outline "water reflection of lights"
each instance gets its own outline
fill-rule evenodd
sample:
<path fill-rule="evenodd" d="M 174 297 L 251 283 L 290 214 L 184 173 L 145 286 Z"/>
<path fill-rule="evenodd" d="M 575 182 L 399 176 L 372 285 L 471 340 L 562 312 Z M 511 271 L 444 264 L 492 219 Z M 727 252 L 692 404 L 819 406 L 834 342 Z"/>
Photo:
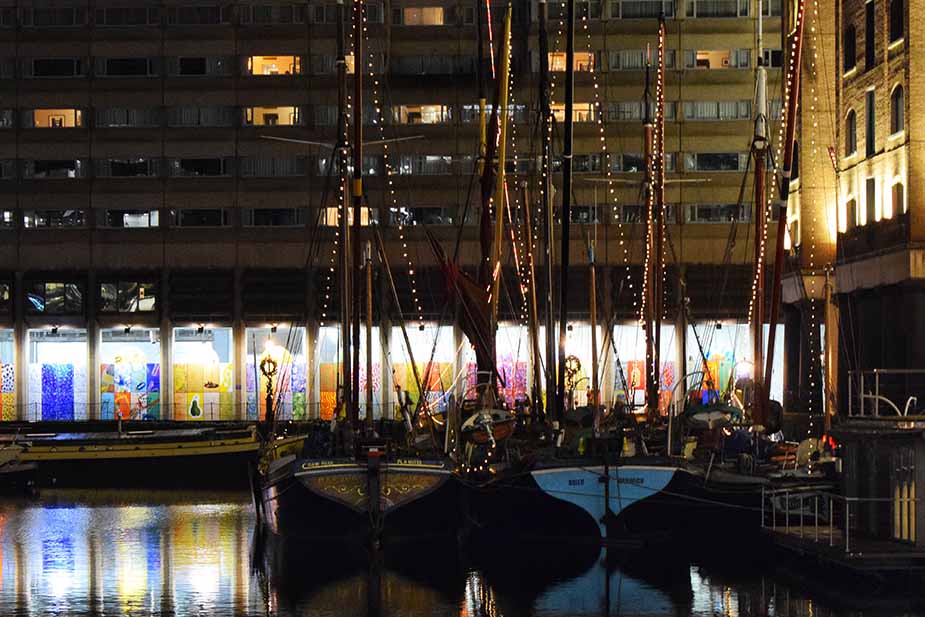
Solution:
<path fill-rule="evenodd" d="M 461 613 L 462 617 L 501 617 L 496 604 L 494 592 L 490 586 L 485 583 L 482 575 L 476 572 L 470 572 L 466 580 L 464 596 L 464 601 Z"/>

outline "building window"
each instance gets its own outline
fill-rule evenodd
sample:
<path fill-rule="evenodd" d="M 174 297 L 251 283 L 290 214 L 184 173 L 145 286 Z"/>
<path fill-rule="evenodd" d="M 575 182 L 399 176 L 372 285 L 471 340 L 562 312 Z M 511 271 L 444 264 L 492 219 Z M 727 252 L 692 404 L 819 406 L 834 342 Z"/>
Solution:
<path fill-rule="evenodd" d="M 415 7 L 402 9 L 398 8 L 393 9 L 393 21 L 396 25 L 419 26 L 440 26 L 444 25 L 444 7 Z"/>
<path fill-rule="evenodd" d="M 750 207 L 745 204 L 711 204 L 703 205 L 699 204 L 689 206 L 688 211 L 688 222 L 695 223 L 714 223 L 747 222 L 750 218 Z"/>
<path fill-rule="evenodd" d="M 246 6 L 240 8 L 241 23 L 270 24 L 283 24 L 300 23 L 304 21 L 301 8 L 290 5 L 264 5 Z"/>
<path fill-rule="evenodd" d="M 199 56 L 191 57 L 185 56 L 183 57 L 173 57 L 168 59 L 168 74 L 172 76 L 226 76 L 231 74 L 231 70 L 233 63 L 230 58 L 223 56 L 209 56 L 205 57 Z"/>
<path fill-rule="evenodd" d="M 126 281 L 118 281 L 116 282 L 101 282 L 99 288 L 100 312 L 109 313 L 121 313 L 152 312 L 156 308 L 157 286 L 152 282 Z"/>
<path fill-rule="evenodd" d="M 79 178 L 83 176 L 83 172 L 84 166 L 82 161 L 78 159 L 70 160 L 28 160 L 24 162 L 24 177 L 30 179 L 74 178 Z"/>
<path fill-rule="evenodd" d="M 793 145 L 791 169 L 791 176 L 790 178 L 791 182 L 798 180 L 800 176 L 800 150 L 799 143 L 795 141 Z"/>
<path fill-rule="evenodd" d="M 740 68 L 749 68 L 751 63 L 750 56 L 751 50 L 743 48 L 742 49 L 720 50 L 685 50 L 685 68 L 692 69 L 705 69 L 710 70 L 717 69 Z"/>
<path fill-rule="evenodd" d="M 685 101 L 684 106 L 684 115 L 686 120 L 730 120 L 749 119 L 751 115 L 751 101 L 747 100 L 740 101 Z"/>
<path fill-rule="evenodd" d="M 304 226 L 307 221 L 307 210 L 299 208 L 270 208 L 266 209 L 245 209 L 242 213 L 242 224 L 246 226 L 291 227 Z"/>
<path fill-rule="evenodd" d="M 77 128 L 83 126 L 83 122 L 82 111 L 78 109 L 35 109 L 24 113 L 23 122 L 24 128 Z"/>
<path fill-rule="evenodd" d="M 575 103 L 573 110 L 573 121 L 577 123 L 589 123 L 595 121 L 596 113 L 596 109 L 593 103 Z M 565 105 L 557 103 L 550 106 L 551 112 L 557 122 L 565 122 Z"/>
<path fill-rule="evenodd" d="M 890 0 L 890 6 L 889 24 L 890 40 L 891 43 L 899 40 L 904 37 L 904 0 Z"/>
<path fill-rule="evenodd" d="M 28 288 L 26 295 L 26 311 L 33 314 L 52 314 L 56 315 L 69 314 L 79 314 L 83 312 L 83 304 L 82 289 L 77 283 L 65 282 L 34 282 Z"/>
<path fill-rule="evenodd" d="M 15 212 L 11 210 L 0 210 L 0 229 L 11 229 L 15 227 L 16 219 Z"/>
<path fill-rule="evenodd" d="M 306 161 L 305 157 L 285 158 L 259 158 L 247 157 L 239 159 L 239 171 L 241 176 L 246 177 L 292 177 L 305 175 L 306 169 Z"/>
<path fill-rule="evenodd" d="M 763 66 L 771 68 L 782 68 L 783 64 L 783 51 L 780 49 L 763 49 Z"/>
<path fill-rule="evenodd" d="M 874 66 L 876 61 L 875 50 L 875 34 L 876 30 L 875 13 L 875 5 L 874 0 L 868 0 L 865 6 L 865 71 L 871 70 Z"/>
<path fill-rule="evenodd" d="M 11 180 L 16 178 L 17 174 L 17 162 L 13 159 L 0 159 L 0 180 Z"/>
<path fill-rule="evenodd" d="M 0 129 L 10 129 L 15 128 L 15 111 L 12 109 L 0 109 Z"/>
<path fill-rule="evenodd" d="M 390 69 L 392 73 L 404 75 L 425 75 L 429 74 L 440 75 L 446 75 L 453 74 L 456 70 L 457 62 L 460 66 L 458 72 L 472 72 L 463 70 L 462 66 L 467 60 L 471 61 L 471 57 L 434 54 L 435 55 L 395 55 L 390 58 Z"/>
<path fill-rule="evenodd" d="M 866 133 L 865 137 L 866 147 L 865 152 L 867 157 L 873 156 L 876 151 L 876 121 L 875 98 L 875 90 L 868 90 L 866 93 Z"/>
<path fill-rule="evenodd" d="M 448 175 L 453 173 L 453 157 L 448 155 L 400 155 L 399 172 L 402 175 Z"/>
<path fill-rule="evenodd" d="M 576 52 L 574 59 L 574 71 L 593 72 L 596 65 L 596 52 Z M 548 52 L 549 70 L 553 72 L 564 72 L 566 69 L 566 54 L 563 52 Z"/>
<path fill-rule="evenodd" d="M 170 160 L 170 175 L 176 177 L 218 177 L 230 175 L 231 167 L 231 159 L 227 158 L 181 158 Z"/>
<path fill-rule="evenodd" d="M 28 229 L 41 228 L 50 228 L 83 227 L 85 222 L 83 210 L 69 210 L 62 209 L 58 210 L 28 210 L 23 212 L 23 226 Z"/>
<path fill-rule="evenodd" d="M 843 48 L 843 70 L 845 74 L 856 68 L 856 29 L 853 24 L 849 24 L 846 28 L 844 33 Z"/>
<path fill-rule="evenodd" d="M 36 58 L 26 63 L 25 68 L 25 77 L 46 78 L 71 77 L 82 76 L 84 69 L 84 61 L 78 58 Z"/>
<path fill-rule="evenodd" d="M 902 182 L 895 182 L 892 187 L 892 211 L 894 214 L 899 213 L 906 213 L 906 206 L 904 192 L 904 186 Z"/>
<path fill-rule="evenodd" d="M 685 156 L 685 171 L 706 171 L 710 172 L 723 171 L 739 171 L 744 169 L 748 156 L 747 154 L 739 153 L 687 153 Z"/>
<path fill-rule="evenodd" d="M 168 110 L 167 119 L 169 127 L 232 127 L 235 123 L 235 108 L 228 106 L 211 106 L 209 107 L 175 107 Z"/>
<path fill-rule="evenodd" d="M 110 177 L 114 178 L 125 177 L 157 177 L 160 173 L 160 159 L 156 158 L 140 158 L 136 159 L 102 159 L 96 161 L 95 172 L 98 177 Z"/>
<path fill-rule="evenodd" d="M 280 107 L 249 107 L 244 109 L 244 121 L 246 126 L 296 126 L 301 124 L 301 117 L 300 108 L 296 106 L 284 106 Z"/>
<path fill-rule="evenodd" d="M 449 106 L 440 104 L 431 104 L 427 105 L 401 105 L 393 107 L 393 118 L 396 123 L 401 124 L 438 124 L 450 122 L 452 118 L 451 108 Z"/>
<path fill-rule="evenodd" d="M 845 229 L 849 230 L 855 227 L 858 223 L 858 211 L 856 199 L 852 198 L 846 202 L 846 210 Z"/>
<path fill-rule="evenodd" d="M 749 4 L 748 0 L 688 0 L 687 17 L 713 18 L 718 17 L 744 17 L 749 15 Z"/>
<path fill-rule="evenodd" d="M 902 85 L 897 85 L 891 94 L 890 110 L 891 116 L 891 134 L 896 134 L 904 131 L 904 91 Z"/>
<path fill-rule="evenodd" d="M 22 16 L 22 26 L 41 28 L 64 27 L 83 26 L 86 22 L 86 13 L 83 8 L 68 7 L 64 8 L 41 8 L 23 9 Z"/>
<path fill-rule="evenodd" d="M 654 63 L 654 57 L 650 57 L 645 49 L 626 49 L 622 50 L 613 50 L 609 52 L 608 63 L 608 69 L 612 71 L 623 70 L 641 70 L 645 69 L 647 59 Z M 665 64 L 666 68 L 674 68 L 676 57 L 676 50 L 668 48 L 665 52 Z"/>
<path fill-rule="evenodd" d="M 865 202 L 866 224 L 872 224 L 876 219 L 876 178 L 867 178 L 865 186 Z"/>
<path fill-rule="evenodd" d="M 215 5 L 195 5 L 191 6 L 169 7 L 167 11 L 169 25 L 216 25 L 230 23 L 232 14 L 232 5 L 223 6 Z"/>
<path fill-rule="evenodd" d="M 111 27 L 134 26 L 152 25 L 160 23 L 158 9 L 154 7 L 111 7 L 109 8 L 100 8 L 96 10 L 96 16 L 95 25 L 98 27 Z"/>
<path fill-rule="evenodd" d="M 245 69 L 247 75 L 260 76 L 291 75 L 301 74 L 301 56 L 283 55 L 285 56 L 250 56 L 246 58 L 246 64 Z"/>
<path fill-rule="evenodd" d="M 610 7 L 610 17 L 614 19 L 657 18 L 662 15 L 669 17 L 674 17 L 675 13 L 675 4 L 674 0 L 612 0 Z"/>
<path fill-rule="evenodd" d="M 155 59 L 146 57 L 139 57 L 133 58 L 95 58 L 95 73 L 97 76 L 114 77 L 144 77 L 155 76 L 157 73 Z"/>
<path fill-rule="evenodd" d="M 113 209 L 101 212 L 100 222 L 102 226 L 109 228 L 147 228 L 159 226 L 159 210 L 137 210 Z"/>
<path fill-rule="evenodd" d="M 222 227 L 229 225 L 228 211 L 223 209 L 179 209 L 171 212 L 173 225 L 179 227 Z"/>
<path fill-rule="evenodd" d="M 600 19 L 602 15 L 602 4 L 601 0 L 576 0 L 575 5 L 575 14 L 577 19 L 591 18 L 592 19 Z M 548 15 L 550 19 L 566 19 L 567 15 L 567 3 L 562 0 L 550 0 L 548 8 Z M 501 10 L 496 11 L 493 7 L 493 15 L 497 20 L 499 15 L 503 15 Z"/>
<path fill-rule="evenodd" d="M 95 124 L 97 128 L 102 128 L 157 127 L 161 125 L 159 108 L 142 109 L 111 108 L 97 108 L 95 115 Z"/>
<path fill-rule="evenodd" d="M 845 123 L 845 156 L 848 157 L 854 155 L 857 149 L 857 125 L 856 112 L 853 110 L 849 110 Z"/>

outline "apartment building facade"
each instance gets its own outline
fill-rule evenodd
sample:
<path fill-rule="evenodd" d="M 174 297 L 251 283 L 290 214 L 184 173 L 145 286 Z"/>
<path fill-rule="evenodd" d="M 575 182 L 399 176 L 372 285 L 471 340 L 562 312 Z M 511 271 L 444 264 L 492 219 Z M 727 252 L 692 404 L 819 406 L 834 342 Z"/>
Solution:
<path fill-rule="evenodd" d="M 324 417 L 337 397 L 336 279 L 330 262 L 335 249 L 336 187 L 329 174 L 337 113 L 335 59 L 336 5 L 332 2 L 0 2 L 0 354 L 3 419 L 110 418 L 116 413 L 179 419 L 258 417 L 263 381 L 255 365 L 269 338 L 288 367 L 278 389 L 284 417 Z M 616 376 L 633 370 L 644 357 L 635 305 L 644 253 L 641 198 L 643 92 L 646 57 L 655 53 L 658 15 L 666 15 L 666 149 L 669 178 L 694 181 L 669 184 L 665 358 L 673 381 L 700 362 L 699 347 L 729 375 L 750 356 L 745 312 L 751 285 L 751 206 L 739 194 L 746 177 L 752 128 L 757 16 L 762 10 L 774 127 L 780 112 L 781 6 L 744 0 L 580 0 L 576 42 L 575 185 L 570 282 L 576 291 L 569 346 L 590 367 L 585 255 L 588 235 L 596 237 L 603 314 L 614 324 L 604 378 L 604 398 L 623 388 L 631 399 L 642 395 Z M 459 236 L 459 261 L 470 268 L 480 260 L 473 176 L 478 141 L 478 75 L 491 76 L 490 61 L 478 67 L 476 6 L 497 53 L 503 3 L 491 3 L 491 29 L 482 3 L 457 0 L 366 2 L 366 56 L 347 67 L 365 72 L 367 139 L 416 138 L 387 147 L 370 146 L 363 161 L 368 206 L 363 223 L 376 222 L 385 241 L 415 357 L 431 359 L 437 371 L 430 387 L 453 385 L 469 363 L 464 336 L 449 324 L 446 293 L 424 236 L 425 225 L 450 248 Z M 533 204 L 537 178 L 538 4 L 514 2 L 512 140 L 507 163 L 512 187 L 527 184 L 524 199 Z M 377 409 L 391 410 L 398 390 L 413 389 L 410 362 L 384 276 L 377 275 L 373 374 Z M 516 297 L 502 311 L 510 398 L 527 391 L 529 355 Z M 555 152 L 560 152 L 564 74 L 563 2 L 549 6 Z M 775 389 L 782 395 L 783 353 Z"/>

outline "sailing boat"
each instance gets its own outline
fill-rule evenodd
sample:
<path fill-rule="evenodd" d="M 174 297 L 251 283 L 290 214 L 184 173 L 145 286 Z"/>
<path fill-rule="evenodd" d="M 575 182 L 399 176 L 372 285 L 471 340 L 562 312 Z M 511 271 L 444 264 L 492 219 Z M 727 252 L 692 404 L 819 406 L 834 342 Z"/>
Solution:
<path fill-rule="evenodd" d="M 344 46 L 345 11 L 344 0 L 338 0 L 337 63 L 340 114 L 335 152 L 339 159 L 342 183 L 346 184 L 348 150 L 352 153 L 354 177 L 351 186 L 354 225 L 350 230 L 346 196 L 342 201 L 340 221 L 341 315 L 344 383 L 342 404 L 346 409 L 346 421 L 338 425 L 332 445 L 316 448 L 304 438 L 276 438 L 270 404 L 263 433 L 265 437 L 255 488 L 260 517 L 273 533 L 289 538 L 308 540 L 357 541 L 378 549 L 383 543 L 410 538 L 442 536 L 454 537 L 458 526 L 458 489 L 448 459 L 435 447 L 431 453 L 378 436 L 374 429 L 372 405 L 367 406 L 365 427 L 359 421 L 360 305 L 353 293 L 360 290 L 361 216 L 363 197 L 362 71 L 354 72 L 353 143 L 347 144 L 346 61 Z M 367 336 L 371 331 L 372 255 L 368 248 L 366 263 Z M 354 12 L 354 57 L 362 58 L 363 22 L 361 9 Z M 371 400 L 371 379 L 367 381 L 367 401 Z M 367 356 L 367 371 L 371 371 L 371 359 Z"/>

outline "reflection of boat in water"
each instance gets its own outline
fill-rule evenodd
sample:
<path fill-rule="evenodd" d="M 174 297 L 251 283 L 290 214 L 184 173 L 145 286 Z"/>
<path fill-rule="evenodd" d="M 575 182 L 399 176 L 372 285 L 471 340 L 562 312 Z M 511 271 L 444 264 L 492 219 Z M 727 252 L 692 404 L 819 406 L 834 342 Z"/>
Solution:
<path fill-rule="evenodd" d="M 365 596 L 366 614 L 372 617 L 383 613 L 425 615 L 445 613 L 447 607 L 458 605 L 461 599 L 463 574 L 455 542 L 416 542 L 413 551 L 385 546 L 383 550 L 371 552 L 357 544 L 339 546 L 336 551 L 330 551 L 330 545 L 295 541 L 264 533 L 259 525 L 255 530 L 252 552 L 253 568 L 263 580 L 267 604 L 286 614 L 318 614 L 329 611 L 333 614 L 361 614 Z M 319 551 L 324 551 L 324 558 L 319 558 Z"/>
<path fill-rule="evenodd" d="M 692 594 L 689 565 L 681 558 L 640 551 L 624 553 L 587 545 L 576 547 L 556 547 L 548 545 L 517 545 L 517 550 L 484 550 L 482 559 L 476 559 L 475 564 L 481 572 L 470 574 L 466 584 L 466 607 L 470 615 L 518 615 L 523 614 L 556 616 L 625 614 L 638 615 L 671 615 L 684 613 L 683 607 L 690 607 Z"/>
<path fill-rule="evenodd" d="M 259 445 L 253 427 L 244 424 L 218 425 L 189 428 L 188 424 L 181 428 L 170 424 L 126 423 L 118 430 L 110 423 L 85 432 L 77 432 L 71 427 L 58 432 L 51 426 L 49 430 L 0 434 L 0 441 L 19 444 L 23 449 L 19 457 L 21 463 L 38 464 L 37 481 L 39 485 L 80 486 L 172 486 L 245 487 L 248 465 L 255 457 Z"/>

